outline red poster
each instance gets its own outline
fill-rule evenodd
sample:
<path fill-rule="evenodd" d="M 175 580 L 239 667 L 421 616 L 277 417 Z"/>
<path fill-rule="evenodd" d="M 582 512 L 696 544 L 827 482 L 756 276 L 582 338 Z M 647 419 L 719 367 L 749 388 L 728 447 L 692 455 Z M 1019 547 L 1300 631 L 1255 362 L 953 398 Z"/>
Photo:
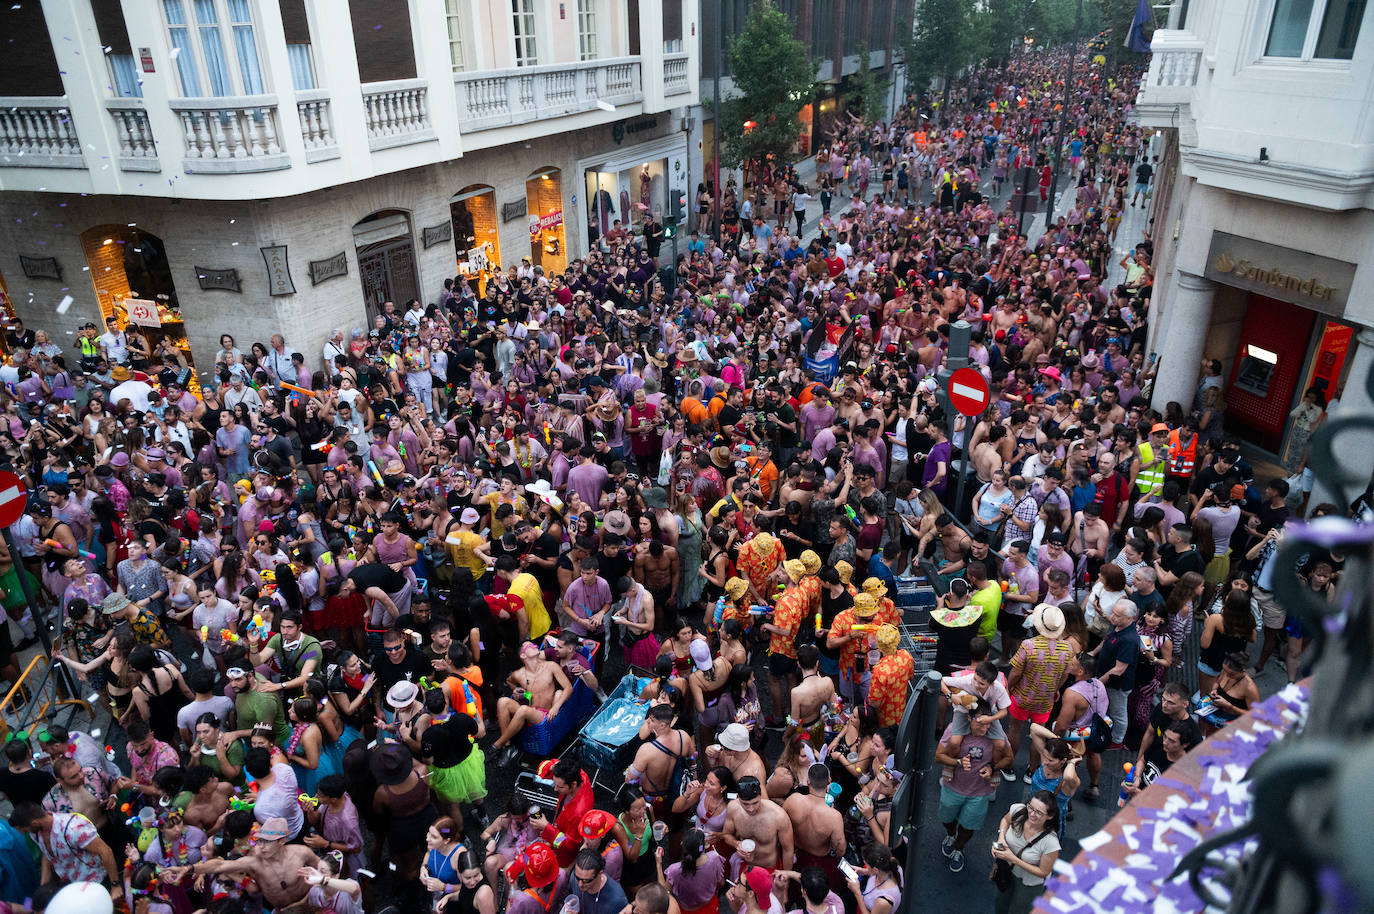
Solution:
<path fill-rule="evenodd" d="M 1312 374 L 1306 387 L 1316 387 L 1322 390 L 1329 400 L 1338 384 L 1354 333 L 1354 328 L 1332 322 L 1327 322 L 1312 367 Z"/>

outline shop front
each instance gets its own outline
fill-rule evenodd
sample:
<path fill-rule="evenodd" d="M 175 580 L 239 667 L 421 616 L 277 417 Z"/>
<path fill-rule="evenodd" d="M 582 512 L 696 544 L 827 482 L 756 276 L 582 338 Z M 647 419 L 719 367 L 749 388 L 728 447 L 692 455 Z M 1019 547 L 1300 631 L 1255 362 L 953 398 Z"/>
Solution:
<path fill-rule="evenodd" d="M 685 140 L 679 135 L 617 151 L 615 157 L 603 162 L 582 164 L 586 209 L 586 242 L 589 249 L 597 247 L 600 241 L 619 221 L 622 228 L 634 234 L 640 234 L 647 218 L 652 215 L 657 221 L 687 219 L 682 200 L 690 206 L 695 196 L 695 186 L 689 184 Z"/>
<path fill-rule="evenodd" d="M 486 282 L 501 269 L 500 245 L 495 193 L 494 188 L 484 185 L 469 185 L 451 198 L 450 208 L 457 269 L 457 274 L 468 278 L 469 282 L 475 283 L 478 295 L 484 294 Z"/>
<path fill-rule="evenodd" d="M 1225 233 L 1214 231 L 1205 274 L 1208 280 L 1243 292 L 1243 315 L 1231 356 L 1225 399 L 1227 428 L 1267 451 L 1286 459 L 1292 411 L 1309 388 L 1316 387 L 1327 401 L 1342 390 L 1349 367 L 1355 326 L 1342 320 L 1356 265 Z"/>
<path fill-rule="evenodd" d="M 561 274 L 567 265 L 566 238 L 564 227 L 561 169 L 548 167 L 532 173 L 526 183 L 526 206 L 530 230 L 531 264 L 542 267 L 546 277 Z"/>
<path fill-rule="evenodd" d="M 165 366 L 167 356 L 175 360 L 181 381 L 198 394 L 199 389 L 180 304 L 162 239 L 137 227 L 111 224 L 92 227 L 82 233 L 80 239 L 100 310 L 105 318 L 114 317 L 119 325 L 131 338 L 131 364 L 134 369 L 152 373 Z"/>

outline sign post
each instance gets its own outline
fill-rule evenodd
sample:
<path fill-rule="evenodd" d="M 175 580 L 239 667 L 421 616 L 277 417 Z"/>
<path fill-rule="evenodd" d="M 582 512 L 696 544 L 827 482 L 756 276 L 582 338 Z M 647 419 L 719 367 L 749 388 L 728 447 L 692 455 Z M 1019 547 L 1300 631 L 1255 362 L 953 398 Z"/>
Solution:
<path fill-rule="evenodd" d="M 52 644 L 48 629 L 48 622 L 37 599 L 28 575 L 23 568 L 18 548 L 10 528 L 22 518 L 27 501 L 27 488 L 23 480 L 12 472 L 0 472 L 0 525 L 3 529 L 3 536 L 12 560 L 17 566 L 18 575 L 25 598 L 33 617 L 37 635 L 48 657 L 52 658 Z M 68 696 L 75 696 L 76 692 L 69 673 L 59 661 L 55 680 Z"/>
<path fill-rule="evenodd" d="M 951 402 L 949 393 L 951 377 L 959 370 L 967 367 L 972 327 L 965 320 L 960 320 L 951 325 L 949 335 L 949 345 L 944 364 L 937 376 L 940 403 L 946 414 L 946 434 L 953 451 L 957 410 Z M 958 464 L 951 455 L 950 471 L 955 473 L 957 465 L 958 479 L 956 486 L 956 499 L 962 496 L 965 456 L 961 454 Z M 957 517 L 961 501 L 957 500 L 950 504 L 951 512 Z"/>

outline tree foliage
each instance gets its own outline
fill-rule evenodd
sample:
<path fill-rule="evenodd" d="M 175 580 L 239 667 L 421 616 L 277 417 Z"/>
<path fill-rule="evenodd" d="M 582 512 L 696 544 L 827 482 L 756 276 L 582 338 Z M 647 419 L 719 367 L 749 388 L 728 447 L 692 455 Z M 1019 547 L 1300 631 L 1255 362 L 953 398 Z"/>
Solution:
<path fill-rule="evenodd" d="M 722 123 L 716 127 L 721 131 L 723 161 L 731 167 L 762 160 L 771 155 L 782 158 L 797 140 L 801 129 L 798 113 L 814 97 L 816 67 L 805 45 L 793 37 L 794 24 L 768 0 L 754 3 L 743 31 L 731 40 L 728 51 L 736 92 L 734 96 L 721 99 Z M 754 122 L 752 128 L 744 129 L 745 122 Z"/>
<path fill-rule="evenodd" d="M 905 49 L 909 88 L 918 93 L 925 92 L 936 77 L 950 79 L 979 56 L 978 49 L 971 47 L 969 40 L 973 17 L 972 5 L 963 0 L 918 0 L 914 33 Z"/>
<path fill-rule="evenodd" d="M 886 77 L 875 73 L 869 65 L 871 54 L 866 42 L 858 47 L 859 69 L 849 79 L 850 108 L 870 123 L 886 119 L 886 110 L 889 87 L 889 82 Z"/>

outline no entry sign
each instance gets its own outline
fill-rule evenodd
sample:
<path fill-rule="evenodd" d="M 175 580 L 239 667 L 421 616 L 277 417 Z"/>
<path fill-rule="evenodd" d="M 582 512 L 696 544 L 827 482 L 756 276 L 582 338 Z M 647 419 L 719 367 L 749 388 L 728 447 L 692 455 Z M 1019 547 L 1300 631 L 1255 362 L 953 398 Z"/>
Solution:
<path fill-rule="evenodd" d="M 16 474 L 9 472 L 0 472 L 0 527 L 8 527 L 17 522 L 23 514 L 27 501 L 27 490 L 23 481 Z"/>
<path fill-rule="evenodd" d="M 968 417 L 978 416 L 987 408 L 989 401 L 989 389 L 986 381 L 981 373 L 975 369 L 966 367 L 955 371 L 949 378 L 947 391 L 951 404 L 957 412 Z"/>

